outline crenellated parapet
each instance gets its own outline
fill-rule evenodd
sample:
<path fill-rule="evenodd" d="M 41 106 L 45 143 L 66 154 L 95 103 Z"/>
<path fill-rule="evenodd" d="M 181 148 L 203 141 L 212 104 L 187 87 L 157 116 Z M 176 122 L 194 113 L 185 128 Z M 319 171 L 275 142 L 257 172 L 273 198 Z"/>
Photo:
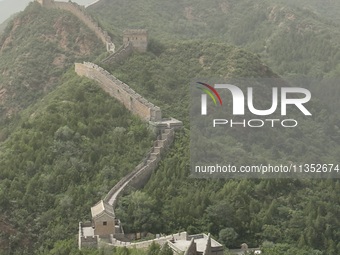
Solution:
<path fill-rule="evenodd" d="M 137 165 L 133 171 L 129 174 L 120 180 L 108 193 L 103 200 L 115 208 L 119 197 L 127 191 L 129 187 L 140 188 L 146 184 L 150 177 L 153 171 L 157 168 L 158 164 L 161 160 L 161 158 L 164 153 L 172 143 L 174 139 L 174 129 L 164 129 L 158 136 L 153 146 L 139 165 Z"/>
<path fill-rule="evenodd" d="M 79 224 L 79 228 L 78 239 L 79 249 L 84 248 L 93 248 L 98 246 L 98 236 L 95 236 L 92 230 L 92 222 L 83 222 L 85 223 L 80 222 Z"/>
<path fill-rule="evenodd" d="M 129 110 L 133 113 L 139 116 L 142 120 L 147 121 L 154 121 L 152 122 L 162 121 L 161 109 L 150 102 L 137 93 L 126 84 L 119 80 L 108 72 L 99 66 L 95 64 L 88 62 L 82 63 L 75 63 L 75 70 L 78 75 L 86 77 L 98 81 L 102 89 L 118 100 Z"/>
<path fill-rule="evenodd" d="M 132 89 L 126 84 L 119 80 L 104 69 L 93 63 L 85 62 L 75 64 L 75 72 L 80 76 L 84 76 L 93 80 L 97 81 L 99 86 L 105 91 L 122 103 L 125 107 L 138 116 L 143 120 L 148 122 L 150 126 L 154 128 L 158 135 L 152 147 L 141 162 L 137 165 L 133 171 L 121 179 L 107 194 L 103 200 L 93 207 L 94 209 L 103 204 L 107 207 L 110 206 L 114 209 L 120 196 L 121 196 L 129 190 L 129 187 L 140 188 L 144 186 L 150 178 L 152 173 L 157 167 L 164 153 L 173 142 L 175 135 L 175 129 L 182 128 L 182 122 L 172 118 L 163 119 L 160 108 L 154 105 Z M 87 246 L 91 244 L 91 239 L 84 239 L 87 233 L 90 237 L 93 235 L 98 236 L 102 243 L 111 244 L 116 245 L 117 238 L 121 240 L 125 238 L 124 232 L 120 223 L 115 225 L 110 223 L 113 219 L 105 218 L 104 222 L 98 224 L 96 218 L 92 216 L 92 221 L 94 224 L 94 228 L 87 226 L 83 226 L 79 233 L 79 248 L 84 247 L 83 240 Z M 109 228 L 111 232 L 103 231 L 111 224 Z M 105 226 L 101 226 L 105 222 Z"/>
<path fill-rule="evenodd" d="M 126 45 L 130 43 L 131 43 L 133 48 L 138 51 L 140 52 L 144 52 L 147 51 L 148 43 L 148 31 L 145 29 L 128 29 L 123 31 L 123 44 Z"/>
<path fill-rule="evenodd" d="M 110 52 L 115 52 L 115 46 L 107 32 L 107 31 L 103 30 L 95 20 L 85 11 L 85 7 L 81 6 L 76 3 L 72 2 L 62 2 L 51 0 L 35 0 L 39 3 L 44 7 L 48 8 L 52 8 L 65 10 L 70 12 L 83 22 L 89 29 L 95 33 L 98 38 L 102 41 L 105 46 L 107 51 Z"/>

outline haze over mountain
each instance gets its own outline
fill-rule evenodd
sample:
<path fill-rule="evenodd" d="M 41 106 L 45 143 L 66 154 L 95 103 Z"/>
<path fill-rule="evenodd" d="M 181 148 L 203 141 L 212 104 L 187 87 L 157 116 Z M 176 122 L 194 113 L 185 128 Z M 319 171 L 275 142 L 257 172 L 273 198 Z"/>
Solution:
<path fill-rule="evenodd" d="M 20 11 L 24 10 L 24 9 L 28 4 L 28 3 L 34 1 L 32 0 L 1 0 L 0 3 L 0 23 L 4 22 L 4 21 L 12 15 Z M 94 0 L 73 0 L 73 2 L 75 2 L 79 4 L 79 5 L 83 5 L 85 6 L 94 2 L 96 1 Z M 66 0 L 60 0 L 66 2 L 68 1 Z"/>
<path fill-rule="evenodd" d="M 340 21 L 339 13 L 340 9 L 340 2 L 336 0 L 298 0 L 300 1 L 292 0 L 275 0 L 277 1 L 284 4 L 288 4 L 294 7 L 299 7 L 313 12 L 316 14 L 328 19 L 336 22 L 339 23 Z"/>
<path fill-rule="evenodd" d="M 213 1 L 197 0 L 173 1 L 141 0 L 137 2 L 130 0 L 117 0 L 111 1 L 103 0 L 87 9 L 116 39 L 121 37 L 121 31 L 128 27 L 147 28 L 151 37 L 164 42 L 176 40 L 189 40 L 196 39 L 233 44 L 246 49 L 260 56 L 263 61 L 277 73 L 284 76 L 301 76 L 317 78 L 340 76 L 340 25 L 333 21 L 340 12 L 340 1 L 300 1 L 307 4 L 305 6 L 298 1 L 294 5 L 293 1 L 286 2 L 282 0 L 263 0 L 259 1 L 247 0 L 238 1 L 228 0 L 217 0 Z M 338 109 L 338 101 L 337 97 L 340 93 L 340 87 L 327 84 L 322 88 L 318 87 L 312 89 L 333 109 Z M 333 15 L 325 15 L 328 11 Z"/>

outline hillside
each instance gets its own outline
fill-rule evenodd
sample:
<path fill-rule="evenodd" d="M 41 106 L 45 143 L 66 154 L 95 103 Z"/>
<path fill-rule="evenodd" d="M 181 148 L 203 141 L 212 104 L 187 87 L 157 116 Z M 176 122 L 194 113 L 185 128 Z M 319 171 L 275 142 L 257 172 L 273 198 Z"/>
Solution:
<path fill-rule="evenodd" d="M 256 56 L 240 48 L 222 43 L 206 43 L 202 41 L 191 40 L 192 41 L 163 44 L 158 42 L 150 43 L 149 48 L 149 53 L 141 55 L 135 54 L 123 63 L 106 66 L 116 77 L 124 81 L 127 81 L 129 85 L 144 96 L 153 100 L 155 104 L 160 106 L 165 115 L 174 117 L 184 121 L 188 128 L 189 117 L 188 113 L 190 84 L 194 79 L 202 77 L 220 77 L 224 78 L 237 77 L 279 77 Z"/>
<path fill-rule="evenodd" d="M 104 93 L 95 83 L 78 78 L 73 71 L 66 72 L 74 67 L 74 62 L 96 57 L 102 53 L 102 44 L 93 33 L 73 16 L 67 12 L 43 9 L 38 4 L 32 3 L 8 25 L 0 40 L 1 127 L 0 136 L 0 204 L 0 224 L 1 228 L 0 243 L 1 254 L 46 254 L 58 240 L 70 239 L 73 246 L 79 220 L 88 218 L 88 209 L 121 178 L 135 167 L 151 145 L 151 136 L 144 123 L 129 113 L 117 102 Z"/>
<path fill-rule="evenodd" d="M 121 199 L 117 213 L 127 231 L 148 231 L 154 233 L 170 233 L 186 230 L 190 233 L 209 232 L 228 248 L 238 248 L 240 243 L 246 242 L 251 246 L 262 246 L 265 255 L 337 255 L 340 248 L 339 196 L 340 184 L 338 180 L 271 179 L 267 180 L 197 180 L 189 177 L 190 152 L 189 89 L 191 82 L 199 78 L 279 77 L 273 69 L 282 74 L 301 74 L 321 77 L 336 74 L 338 59 L 338 27 L 307 11 L 272 5 L 265 1 L 217 1 L 205 2 L 200 0 L 168 1 L 141 0 L 137 2 L 116 0 L 112 1 L 103 0 L 89 9 L 99 21 L 119 41 L 123 28 L 148 28 L 151 38 L 148 53 L 136 53 L 121 63 L 102 66 L 156 105 L 160 106 L 165 116 L 172 116 L 184 121 L 185 129 L 177 133 L 175 143 L 142 191 L 135 191 Z M 0 40 L 0 87 L 2 123 L 0 138 L 0 254 L 98 255 L 114 253 L 102 251 L 77 250 L 75 237 L 79 221 L 90 219 L 89 209 L 120 179 L 137 165 L 152 143 L 153 137 L 145 124 L 102 91 L 94 82 L 80 78 L 72 71 L 74 62 L 83 60 L 97 62 L 105 56 L 101 42 L 74 17 L 66 12 L 44 9 L 35 3 L 31 5 L 9 24 Z M 337 162 L 340 154 L 340 122 L 315 95 L 309 105 L 313 112 L 313 119 L 301 121 L 301 128 L 292 130 L 266 129 L 256 132 L 241 129 L 226 132 L 218 145 L 228 147 L 227 158 L 239 162 L 261 161 L 279 163 L 291 160 L 295 162 Z M 118 249 L 114 255 L 143 254 L 137 250 Z M 225 42 L 234 43 L 247 49 L 242 49 Z M 157 254 L 148 250 L 145 254 Z M 262 94 L 259 101 L 266 100 Z"/>
<path fill-rule="evenodd" d="M 339 213 L 339 198 L 337 194 L 340 184 L 339 180 L 297 180 L 293 179 L 263 180 L 198 180 L 189 177 L 190 135 L 188 130 L 178 134 L 175 144 L 149 182 L 143 192 L 135 192 L 120 201 L 120 211 L 116 212 L 129 231 L 138 231 L 142 228 L 154 233 L 163 232 L 170 233 L 187 230 L 191 233 L 209 232 L 228 247 L 236 248 L 244 241 L 254 247 L 264 244 L 269 254 L 293 254 L 297 255 L 322 254 L 337 254 L 340 232 L 336 230 L 340 225 L 335 215 Z M 278 77 L 255 56 L 243 50 L 222 44 L 207 43 L 191 41 L 186 43 L 179 43 L 165 46 L 157 58 L 154 54 L 134 55 L 119 66 L 112 66 L 112 73 L 129 84 L 138 92 L 152 99 L 170 115 L 184 120 L 188 128 L 188 111 L 189 101 L 186 97 L 190 82 L 201 77 Z M 288 161 L 299 162 L 338 162 L 340 137 L 339 124 L 314 95 L 314 100 L 309 106 L 314 115 L 313 120 L 301 120 L 301 128 L 294 130 L 274 129 L 270 128 L 254 132 L 246 129 L 228 130 L 214 142 L 214 147 L 227 149 L 226 159 L 230 162 L 251 163 L 267 162 L 277 165 Z M 281 243 L 274 248 L 266 241 Z M 142 209 L 135 206 L 140 203 L 144 203 Z M 148 215 L 147 220 L 140 215 Z"/>
<path fill-rule="evenodd" d="M 11 0 L 4 0 L 0 1 L 0 23 L 1 23 L 12 15 L 19 12 L 24 10 L 27 5 L 31 2 L 33 1 L 29 0 L 16 0 L 15 2 Z M 94 2 L 94 0 L 75 0 L 71 2 L 75 2 L 79 4 L 80 5 L 85 5 L 85 6 Z M 64 2 L 67 2 L 67 0 L 64 0 Z"/>
<path fill-rule="evenodd" d="M 9 23 L 0 38 L 0 74 L 0 123 L 6 118 L 13 117 L 17 112 L 35 102 L 50 91 L 53 90 L 58 83 L 60 76 L 77 61 L 99 55 L 102 52 L 100 47 L 101 43 L 80 21 L 69 13 L 55 10 L 49 10 L 42 8 L 38 3 L 31 3 L 26 10 Z"/>
<path fill-rule="evenodd" d="M 188 230 L 192 233 L 210 232 L 228 246 L 236 248 L 241 243 L 245 241 L 253 246 L 261 245 L 265 240 L 283 244 L 277 246 L 278 254 L 322 254 L 335 254 L 339 232 L 328 229 L 331 224 L 336 226 L 340 223 L 333 218 L 339 213 L 337 191 L 339 187 L 339 181 L 272 180 L 215 181 L 189 179 L 189 133 L 185 131 L 178 135 L 176 144 L 149 182 L 143 193 L 133 193 L 121 201 L 121 208 L 117 213 L 125 224 L 125 228 L 135 232 L 145 228 L 153 233 L 164 232 L 169 233 Z M 190 83 L 201 77 L 277 77 L 258 57 L 246 51 L 220 43 L 208 43 L 196 41 L 182 43 L 150 45 L 150 54 L 135 54 L 119 65 L 106 66 L 118 77 L 126 82 L 139 93 L 149 98 L 163 109 L 168 116 L 174 116 L 184 121 L 189 128 L 188 111 L 189 100 L 187 96 Z M 302 127 L 296 130 L 270 129 L 253 132 L 245 130 L 232 130 L 224 133 L 220 141 L 228 147 L 228 157 L 234 162 L 256 163 L 265 161 L 274 164 L 290 161 L 297 162 L 338 162 L 340 136 L 339 124 L 320 102 L 315 93 L 313 102 L 310 106 L 314 116 L 312 121 L 306 119 L 300 123 Z M 223 239 L 222 230 L 233 236 L 232 241 Z M 143 207 L 138 210 L 135 206 L 143 202 Z M 268 244 L 267 251 L 274 249 Z M 148 215 L 146 220 L 140 215 Z M 307 234 L 302 234 L 307 229 Z"/>
<path fill-rule="evenodd" d="M 286 4 L 290 4 L 293 7 L 297 7 L 309 10 L 320 16 L 333 22 L 340 23 L 339 14 L 340 8 L 340 4 L 338 1 L 334 0 L 302 0 L 298 1 L 290 0 L 275 0 L 278 2 Z"/>
<path fill-rule="evenodd" d="M 202 0 L 168 1 L 142 0 L 137 2 L 117 0 L 112 1 L 102 0 L 88 9 L 106 29 L 118 38 L 121 30 L 131 27 L 145 28 L 149 30 L 150 37 L 162 42 L 174 43 L 184 40 L 198 39 L 203 41 L 229 43 L 246 49 L 256 54 L 276 73 L 285 77 L 299 77 L 317 79 L 329 78 L 338 79 L 340 72 L 340 24 L 334 21 L 339 15 L 339 3 L 335 1 L 322 1 L 318 0 L 302 1 L 263 0 L 259 1 L 244 0 L 240 1 L 226 0 L 216 0 L 207 2 Z M 339 86 L 333 86 L 326 83 L 322 88 L 318 81 L 315 85 L 311 85 L 311 90 L 316 94 L 320 95 L 320 99 L 337 115 L 340 105 L 337 99 L 340 92 Z"/>
<path fill-rule="evenodd" d="M 205 1 L 201 0 L 169 1 L 142 0 L 137 3 L 130 0 L 117 0 L 111 1 L 103 0 L 88 9 L 110 31 L 115 32 L 111 27 L 122 29 L 129 27 L 147 28 L 150 32 L 151 37 L 161 40 L 174 42 L 178 40 L 199 39 L 210 41 L 228 42 L 246 48 L 254 53 L 259 54 L 268 65 L 279 74 L 286 75 L 298 74 L 319 77 L 335 69 L 340 60 L 340 27 L 308 10 L 291 6 L 287 4 L 264 0 L 258 1 L 245 0 L 241 1 L 223 0 Z"/>
<path fill-rule="evenodd" d="M 121 178 L 135 167 L 151 146 L 151 137 L 145 124 L 131 114 L 121 105 L 102 91 L 97 84 L 78 78 L 72 71 L 62 79 L 62 84 L 40 102 L 26 110 L 22 114 L 20 124 L 0 147 L 0 199 L 1 207 L 0 218 L 8 226 L 8 231 L 4 230 L 1 236 L 1 248 L 22 254 L 32 254 L 37 251 L 51 248 L 57 240 L 72 239 L 77 231 L 78 222 L 88 217 L 89 208 L 100 198 Z"/>

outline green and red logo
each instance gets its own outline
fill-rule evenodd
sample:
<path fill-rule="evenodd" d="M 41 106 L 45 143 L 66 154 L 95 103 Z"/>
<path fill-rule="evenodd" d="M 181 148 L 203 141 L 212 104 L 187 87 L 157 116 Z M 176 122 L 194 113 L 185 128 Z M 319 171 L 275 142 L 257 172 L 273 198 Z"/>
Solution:
<path fill-rule="evenodd" d="M 217 104 L 217 99 L 222 107 L 222 100 L 219 94 L 216 90 L 215 88 L 208 84 L 201 82 L 197 82 L 197 84 L 203 85 L 201 86 L 197 86 L 197 88 L 201 90 L 207 94 L 202 94 L 201 99 L 202 105 L 202 109 L 204 109 L 206 110 L 202 112 L 202 115 L 206 115 L 207 103 L 207 96 L 208 94 L 213 101 L 216 106 Z"/>

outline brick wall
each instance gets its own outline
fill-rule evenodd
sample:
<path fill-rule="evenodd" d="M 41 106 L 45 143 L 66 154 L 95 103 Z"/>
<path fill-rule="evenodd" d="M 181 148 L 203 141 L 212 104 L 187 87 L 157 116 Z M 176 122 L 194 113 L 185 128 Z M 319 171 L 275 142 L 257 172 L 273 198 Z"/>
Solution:
<path fill-rule="evenodd" d="M 79 249 L 84 248 L 92 248 L 97 247 L 98 243 L 98 238 L 95 236 L 88 237 L 84 237 L 82 230 L 83 227 L 91 227 L 93 223 L 89 222 L 82 223 L 80 221 L 79 226 L 78 243 L 78 247 Z"/>
<path fill-rule="evenodd" d="M 85 12 L 85 8 L 75 3 L 71 2 L 64 2 L 52 1 L 48 0 L 48 1 L 44 0 L 42 4 L 41 1 L 37 1 L 40 3 L 45 7 L 49 8 L 53 8 L 62 9 L 70 12 L 83 22 L 87 27 L 95 33 L 98 38 L 102 41 L 105 46 L 107 51 L 114 52 L 115 50 L 115 45 L 113 44 L 111 39 L 107 32 L 101 29 L 97 23 L 92 19 L 92 17 Z"/>
<path fill-rule="evenodd" d="M 187 240 L 187 233 L 185 232 L 180 232 L 182 233 L 171 234 L 173 235 L 164 236 L 154 239 L 146 241 L 136 242 L 137 243 L 123 242 L 119 241 L 115 239 L 113 240 L 112 245 L 115 246 L 125 246 L 128 248 L 146 249 L 154 242 L 161 245 L 162 246 L 169 241 L 173 239 L 176 240 Z"/>
<path fill-rule="evenodd" d="M 142 120 L 147 121 L 161 121 L 162 117 L 160 108 L 147 101 L 147 100 L 130 88 L 129 86 L 117 79 L 105 70 L 98 66 L 92 63 L 86 62 L 84 64 L 76 63 L 75 66 L 75 70 L 78 75 L 86 77 L 97 81 L 101 87 L 101 88 L 119 101 L 129 110 L 133 113 L 139 116 Z"/>
<path fill-rule="evenodd" d="M 161 111 L 159 107 L 155 106 L 133 90 L 126 84 L 117 79 L 101 67 L 89 62 L 75 63 L 75 71 L 78 75 L 87 77 L 96 81 L 102 89 L 121 102 L 125 107 L 145 121 L 149 121 L 150 124 L 154 124 L 160 134 L 158 136 L 152 147 L 140 164 L 129 174 L 123 178 L 109 191 L 104 200 L 115 208 L 117 202 L 120 196 L 126 192 L 127 188 L 131 186 L 138 188 L 143 187 L 149 179 L 152 173 L 156 168 L 164 152 L 172 143 L 174 139 L 174 130 L 183 124 L 177 121 L 172 122 L 172 119 L 162 119 Z M 79 236 L 79 248 L 84 247 L 98 247 L 98 243 L 102 243 L 107 245 L 124 246 L 129 244 L 112 239 L 113 234 L 109 233 L 112 240 L 101 241 L 95 238 L 84 238 L 80 229 Z M 146 248 L 150 245 L 150 241 L 133 244 L 129 247 Z M 98 223 L 95 228 L 95 234 L 104 231 L 101 226 L 102 222 Z M 169 238 L 159 238 L 156 242 L 162 245 L 167 242 Z M 178 234 L 180 238 L 186 238 L 187 235 Z M 116 239 L 120 235 L 118 232 Z"/>
<path fill-rule="evenodd" d="M 114 218 L 105 214 L 100 217 L 94 219 L 94 234 L 96 235 L 103 236 L 113 234 L 115 234 L 115 223 Z"/>
<path fill-rule="evenodd" d="M 79 248 L 81 249 L 82 248 L 92 248 L 97 247 L 98 243 L 98 237 L 96 236 L 92 236 L 94 237 L 81 237 L 80 244 L 81 244 Z"/>
<path fill-rule="evenodd" d="M 120 196 L 123 195 L 127 188 L 131 186 L 137 188 L 141 188 L 146 184 L 150 177 L 152 173 L 157 167 L 162 155 L 166 149 L 170 146 L 174 139 L 174 129 L 166 129 L 163 134 L 159 136 L 153 147 L 139 165 L 133 171 L 118 182 L 109 192 L 103 200 L 111 204 L 115 209 L 115 207 Z M 111 199 L 115 194 L 115 199 Z"/>

